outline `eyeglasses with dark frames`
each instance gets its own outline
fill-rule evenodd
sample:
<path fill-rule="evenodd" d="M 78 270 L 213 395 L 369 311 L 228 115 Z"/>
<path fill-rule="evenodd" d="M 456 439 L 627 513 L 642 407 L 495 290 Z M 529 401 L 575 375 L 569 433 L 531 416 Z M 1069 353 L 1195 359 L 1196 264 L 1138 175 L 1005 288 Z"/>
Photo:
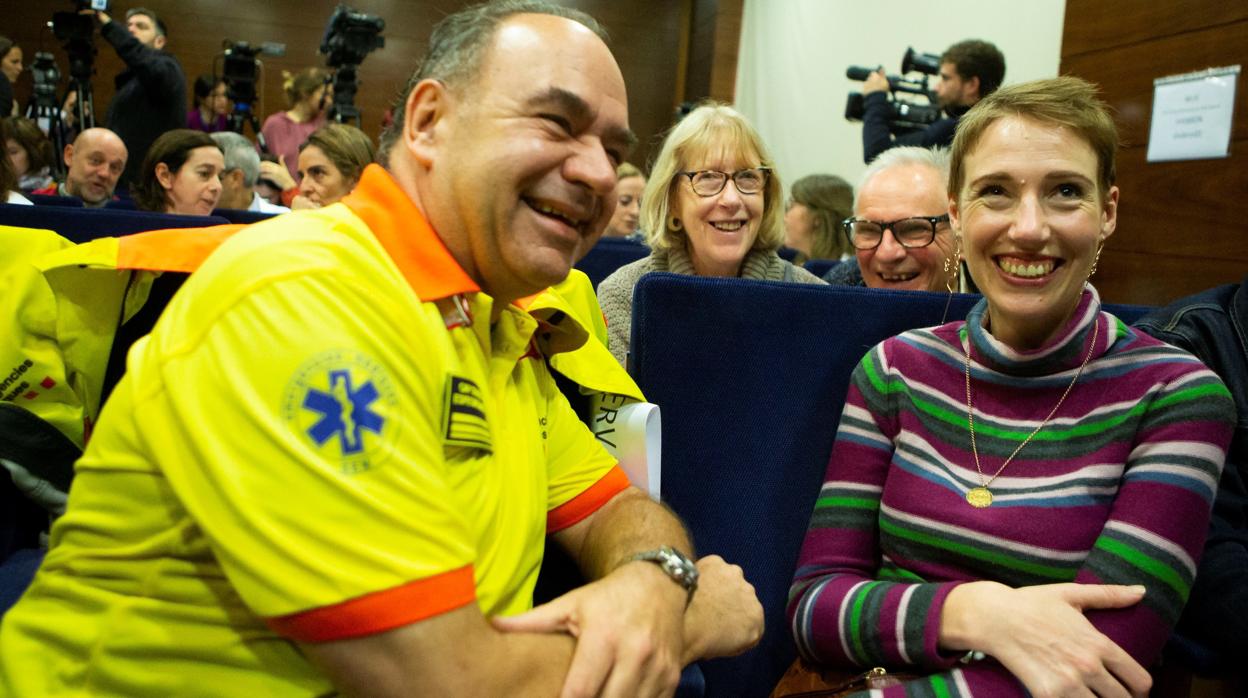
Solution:
<path fill-rule="evenodd" d="M 877 248 L 882 241 L 885 229 L 891 231 L 896 242 L 907 249 L 924 248 L 934 241 L 937 227 L 941 224 L 949 221 L 948 213 L 933 217 L 910 217 L 888 222 L 873 221 L 851 217 L 842 221 L 842 228 L 851 245 L 857 250 L 871 250 Z"/>
<path fill-rule="evenodd" d="M 760 167 L 740 170 L 730 174 L 716 170 L 688 171 L 678 172 L 676 175 L 689 177 L 694 193 L 702 197 L 710 197 L 719 194 L 725 187 L 730 178 L 740 194 L 757 194 L 763 190 L 770 175 L 770 168 Z"/>

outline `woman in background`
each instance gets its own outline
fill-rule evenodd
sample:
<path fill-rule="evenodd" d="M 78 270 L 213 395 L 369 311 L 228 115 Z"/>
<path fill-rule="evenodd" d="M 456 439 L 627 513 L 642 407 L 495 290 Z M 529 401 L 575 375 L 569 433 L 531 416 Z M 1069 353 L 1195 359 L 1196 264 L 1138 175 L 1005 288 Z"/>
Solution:
<path fill-rule="evenodd" d="M 31 201 L 21 194 L 17 185 L 17 178 L 8 157 L 0 157 L 0 203 L 31 205 Z M 7 119 L 0 119 L 0 141 L 6 140 L 8 131 Z"/>
<path fill-rule="evenodd" d="M 798 179 L 791 187 L 789 202 L 785 214 L 785 245 L 799 252 L 792 262 L 802 264 L 811 259 L 843 260 L 853 252 L 841 232 L 841 222 L 853 215 L 853 187 L 841 177 L 824 174 L 815 174 Z"/>
<path fill-rule="evenodd" d="M 608 325 L 610 351 L 625 366 L 631 331 L 632 300 L 635 283 L 648 272 L 661 271 L 702 276 L 734 277 L 820 284 L 824 281 L 775 254 L 783 241 L 783 189 L 761 137 L 743 115 L 727 105 L 706 104 L 693 110 L 670 131 L 664 142 L 642 196 L 641 225 L 652 251 L 649 256 L 620 268 L 599 284 L 598 297 Z"/>
<path fill-rule="evenodd" d="M 51 186 L 54 181 L 51 171 L 55 161 L 54 147 L 47 136 L 33 120 L 23 117 L 10 117 L 8 121 L 7 135 L 4 142 L 8 159 L 18 180 L 18 187 L 23 193 L 28 193 Z"/>
<path fill-rule="evenodd" d="M 1092 84 L 1066 76 L 1000 88 L 963 116 L 952 146 L 949 214 L 958 250 L 984 296 L 963 321 L 905 333 L 873 347 L 853 373 L 841 422 L 799 561 L 788 609 L 797 647 L 808 662 L 920 670 L 926 677 L 882 690 L 882 696 L 1145 696 L 1152 682 L 1145 668 L 1158 658 L 1191 588 L 1231 430 L 1234 407 L 1225 385 L 1192 356 L 1129 328 L 1103 309 L 1090 283 L 1106 239 L 1115 231 L 1119 193 L 1115 180 L 1116 127 Z"/>
<path fill-rule="evenodd" d="M 224 131 L 228 128 L 227 119 L 230 109 L 226 83 L 222 80 L 216 80 L 210 75 L 201 75 L 196 78 L 193 87 L 195 102 L 194 108 L 188 111 L 187 128 L 210 133 Z"/>
<path fill-rule="evenodd" d="M 604 232 L 604 237 L 643 239 L 638 230 L 638 225 L 642 193 L 646 184 L 646 178 L 640 169 L 630 163 L 624 162 L 617 167 L 617 183 L 614 194 L 616 198 L 616 208 Z"/>
<path fill-rule="evenodd" d="M 24 67 L 22 49 L 6 36 L 0 36 L 0 73 L 7 84 L 0 89 L 7 101 L 0 117 L 15 116 L 19 115 L 19 108 L 16 100 L 13 96 L 12 91 L 17 82 Z"/>
<path fill-rule="evenodd" d="M 210 215 L 219 200 L 222 188 L 220 177 L 224 167 L 224 153 L 208 134 L 190 129 L 176 129 L 162 134 L 151 146 L 144 161 L 138 182 L 133 185 L 131 193 L 139 209 L 185 215 Z"/>
<path fill-rule="evenodd" d="M 345 124 L 332 123 L 322 127 L 312 134 L 300 148 L 298 159 L 298 170 L 301 178 L 298 185 L 299 194 L 292 203 L 292 208 L 319 208 L 337 202 L 352 190 L 358 181 L 365 167 L 375 160 L 375 149 L 369 137 L 358 128 Z"/>
<path fill-rule="evenodd" d="M 296 176 L 297 161 L 300 147 L 314 131 L 324 125 L 331 96 L 328 85 L 329 74 L 327 70 L 311 66 L 293 75 L 283 71 L 284 82 L 283 87 L 288 106 L 287 110 L 272 114 L 265 121 L 261 130 L 268 151 L 279 158 L 292 177 Z"/>

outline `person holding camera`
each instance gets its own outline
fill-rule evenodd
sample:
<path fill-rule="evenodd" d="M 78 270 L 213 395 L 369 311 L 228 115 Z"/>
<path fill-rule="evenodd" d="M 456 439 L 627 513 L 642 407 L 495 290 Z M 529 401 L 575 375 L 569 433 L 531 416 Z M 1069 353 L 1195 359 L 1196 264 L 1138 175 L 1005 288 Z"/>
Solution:
<path fill-rule="evenodd" d="M 137 6 L 127 11 L 125 27 L 118 25 L 105 11 L 83 10 L 94 15 L 99 23 L 101 36 L 111 44 L 127 68 L 115 78 L 116 91 L 107 111 L 106 126 L 121 137 L 131 155 L 121 180 L 123 184 L 133 181 L 150 146 L 160 135 L 168 131 L 185 127 L 187 116 L 187 85 L 182 67 L 174 56 L 164 50 L 168 40 L 166 27 L 154 12 Z"/>
<path fill-rule="evenodd" d="M 896 136 L 890 131 L 889 82 L 883 70 L 873 72 L 863 83 L 863 142 L 864 162 L 869 164 L 882 152 L 898 145 L 913 145 L 928 148 L 935 146 L 947 147 L 951 144 L 958 121 L 969 108 L 1001 85 L 1005 71 L 1004 55 L 991 43 L 979 40 L 965 40 L 950 46 L 940 57 L 939 75 L 933 93 L 938 105 L 948 117 L 936 121 L 923 130 Z"/>

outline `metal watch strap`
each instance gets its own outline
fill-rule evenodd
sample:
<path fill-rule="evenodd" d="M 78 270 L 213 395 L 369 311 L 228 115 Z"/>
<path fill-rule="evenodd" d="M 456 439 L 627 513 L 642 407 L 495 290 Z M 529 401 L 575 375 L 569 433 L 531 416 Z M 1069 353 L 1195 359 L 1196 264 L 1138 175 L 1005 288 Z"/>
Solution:
<path fill-rule="evenodd" d="M 657 549 L 637 553 L 631 557 L 629 561 L 646 561 L 655 563 L 671 579 L 687 591 L 687 605 L 691 600 L 698 583 L 698 571 L 695 564 L 687 557 L 679 551 L 669 546 L 662 546 Z"/>

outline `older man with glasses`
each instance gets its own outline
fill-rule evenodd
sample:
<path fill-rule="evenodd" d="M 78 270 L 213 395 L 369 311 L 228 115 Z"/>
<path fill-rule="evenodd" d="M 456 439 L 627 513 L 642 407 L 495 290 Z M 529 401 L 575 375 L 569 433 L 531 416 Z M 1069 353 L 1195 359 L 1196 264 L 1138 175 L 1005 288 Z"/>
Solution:
<path fill-rule="evenodd" d="M 832 268 L 823 278 L 831 284 L 907 290 L 947 291 L 955 288 L 957 263 L 947 212 L 948 153 L 942 150 L 916 147 L 898 147 L 884 152 L 865 171 L 858 187 L 853 216 L 843 222 L 842 229 L 854 250 L 856 257 Z"/>

